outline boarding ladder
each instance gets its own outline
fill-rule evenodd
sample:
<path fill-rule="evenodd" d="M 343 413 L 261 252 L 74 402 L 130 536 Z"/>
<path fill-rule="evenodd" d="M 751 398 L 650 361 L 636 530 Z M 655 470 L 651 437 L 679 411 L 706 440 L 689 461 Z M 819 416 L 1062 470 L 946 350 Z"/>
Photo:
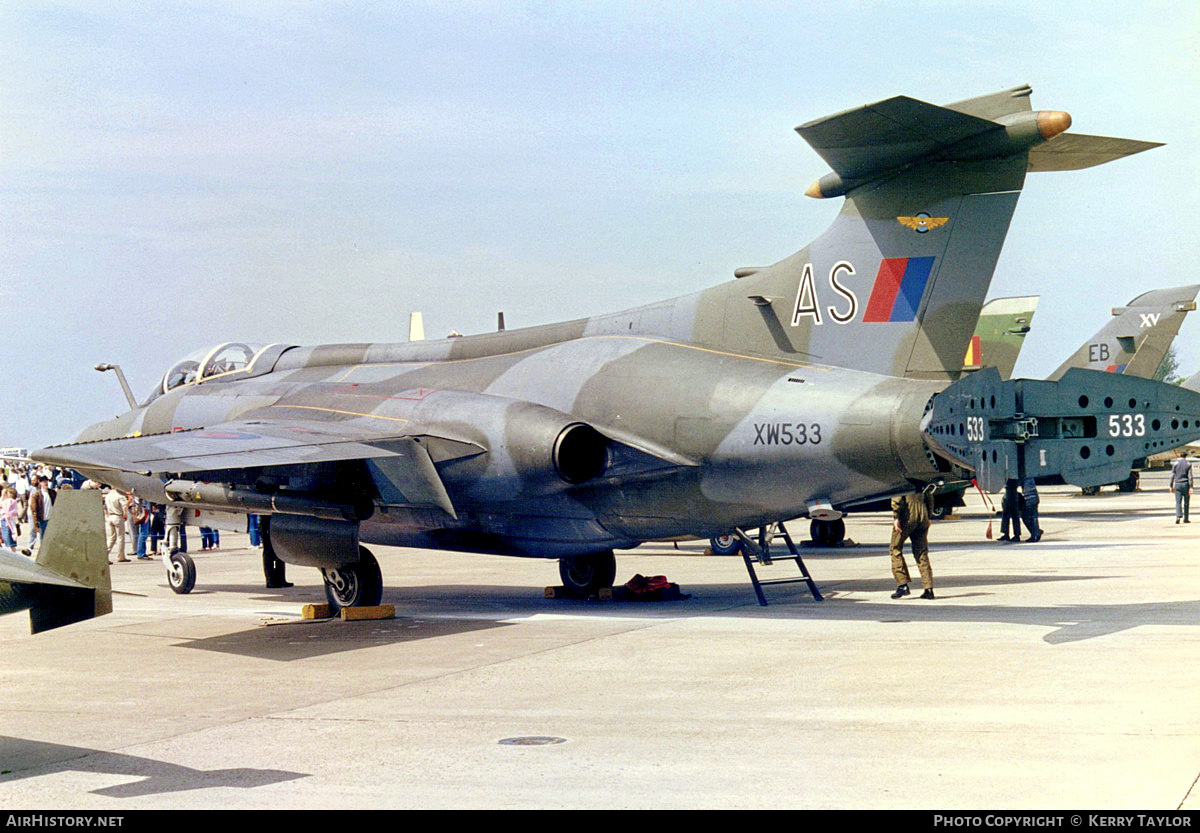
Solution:
<path fill-rule="evenodd" d="M 809 573 L 798 550 L 787 531 L 784 523 L 771 523 L 759 528 L 757 544 L 745 531 L 739 528 L 733 531 L 741 543 L 739 550 L 745 564 L 755 592 L 761 606 L 769 605 L 762 588 L 767 585 L 805 582 L 815 601 L 823 601 L 823 597 Z M 768 579 L 759 579 L 754 564 L 769 566 L 777 561 L 794 561 L 799 571 L 799 576 L 790 576 Z M 773 555 L 771 551 L 772 539 L 778 535 L 783 538 L 790 554 L 782 555 Z"/>

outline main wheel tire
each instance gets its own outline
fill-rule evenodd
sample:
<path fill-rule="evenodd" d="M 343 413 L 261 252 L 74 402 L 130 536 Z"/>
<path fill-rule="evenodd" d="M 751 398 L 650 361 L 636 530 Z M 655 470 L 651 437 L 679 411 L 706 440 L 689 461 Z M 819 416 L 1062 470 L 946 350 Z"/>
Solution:
<path fill-rule="evenodd" d="M 939 502 L 935 502 L 930 516 L 932 520 L 941 521 L 951 514 L 951 507 L 945 504 Z"/>
<path fill-rule="evenodd" d="M 167 556 L 167 579 L 169 587 L 177 594 L 188 594 L 194 589 L 196 578 L 196 569 L 194 561 L 188 554 L 177 551 Z"/>
<path fill-rule="evenodd" d="M 381 571 L 373 554 L 366 547 L 359 546 L 360 561 L 356 563 L 345 565 L 339 568 L 322 570 L 326 595 L 330 604 L 338 608 L 380 605 L 382 598 L 383 585 Z"/>
<path fill-rule="evenodd" d="M 710 538 L 710 546 L 713 553 L 719 555 L 733 555 L 738 553 L 741 548 L 741 542 L 735 533 L 725 533 L 727 534 L 716 536 Z"/>
<path fill-rule="evenodd" d="M 843 519 L 839 519 L 832 521 L 813 519 L 810 523 L 810 540 L 812 545 L 820 547 L 839 547 L 845 538 L 845 523 Z"/>
<path fill-rule="evenodd" d="M 604 552 L 559 559 L 559 571 L 563 586 L 575 592 L 589 596 L 598 593 L 600 589 L 612 587 L 616 574 L 615 557 L 611 550 Z"/>

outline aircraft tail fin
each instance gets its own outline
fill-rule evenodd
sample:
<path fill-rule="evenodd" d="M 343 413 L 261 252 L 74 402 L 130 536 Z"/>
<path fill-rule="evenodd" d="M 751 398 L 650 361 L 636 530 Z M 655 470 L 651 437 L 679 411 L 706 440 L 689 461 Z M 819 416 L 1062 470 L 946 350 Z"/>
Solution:
<path fill-rule="evenodd" d="M 1150 291 L 1137 296 L 1125 306 L 1112 309 L 1113 319 L 1086 341 L 1048 378 L 1053 381 L 1061 378 L 1071 367 L 1125 374 L 1142 378 L 1153 378 L 1188 313 L 1196 308 L 1195 298 L 1200 290 L 1199 284 Z"/>
<path fill-rule="evenodd" d="M 806 192 L 813 197 L 846 197 L 834 224 L 807 248 L 779 263 L 747 274 L 731 286 L 724 322 L 724 344 L 763 352 L 788 353 L 823 363 L 903 377 L 942 380 L 957 379 L 1028 170 L 1031 150 L 1064 132 L 1072 121 L 1067 112 L 1031 110 L 1029 86 L 942 106 L 900 96 L 804 124 L 796 129 L 833 168 Z"/>
<path fill-rule="evenodd" d="M 1041 296 L 1023 296 L 992 299 L 985 304 L 981 310 L 975 332 L 971 339 L 963 364 L 963 371 L 973 371 L 989 366 L 997 368 L 1003 379 L 1011 377 Z"/>
<path fill-rule="evenodd" d="M 69 580 L 73 584 L 39 585 L 39 602 L 30 608 L 31 630 L 36 633 L 112 612 L 112 593 L 108 558 L 103 525 L 103 513 L 99 490 L 63 490 L 58 493 L 47 529 L 36 559 L 37 566 Z"/>

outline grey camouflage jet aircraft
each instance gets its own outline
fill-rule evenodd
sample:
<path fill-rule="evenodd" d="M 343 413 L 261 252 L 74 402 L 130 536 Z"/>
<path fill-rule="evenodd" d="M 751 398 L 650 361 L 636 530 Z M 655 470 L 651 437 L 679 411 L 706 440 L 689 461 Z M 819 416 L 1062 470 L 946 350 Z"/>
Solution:
<path fill-rule="evenodd" d="M 75 442 L 33 452 L 33 459 L 74 469 L 155 502 L 266 516 L 266 546 L 286 563 L 321 568 L 330 600 L 341 606 L 377 604 L 383 590 L 379 566 L 361 542 L 559 559 L 562 581 L 585 591 L 613 582 L 615 550 L 682 534 L 701 538 L 802 516 L 833 521 L 846 507 L 944 478 L 957 467 L 973 470 L 985 487 L 997 492 L 1009 471 L 1035 469 L 1082 485 L 1106 481 L 1153 445 L 1178 445 L 1200 434 L 1200 395 L 1144 380 L 1074 370 L 1057 382 L 1005 381 L 991 368 L 957 379 L 1027 171 L 1071 171 L 1155 147 L 1152 143 L 1066 133 L 1067 113 L 1031 110 L 1027 86 L 943 106 L 899 96 L 807 123 L 796 129 L 834 170 L 808 188 L 810 197 L 846 197 L 832 227 L 801 251 L 771 266 L 738 270 L 736 279 L 684 297 L 589 319 L 438 341 L 314 346 L 225 344 L 175 364 L 141 407 L 83 431 Z M 175 557 L 171 583 L 184 582 L 195 566 Z"/>

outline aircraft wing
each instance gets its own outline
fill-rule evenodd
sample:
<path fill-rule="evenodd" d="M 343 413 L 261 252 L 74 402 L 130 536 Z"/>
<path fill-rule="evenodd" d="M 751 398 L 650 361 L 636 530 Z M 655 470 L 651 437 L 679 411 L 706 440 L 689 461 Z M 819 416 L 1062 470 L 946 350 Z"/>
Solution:
<path fill-rule="evenodd" d="M 241 469 L 296 466 L 343 461 L 365 461 L 384 501 L 390 504 L 440 507 L 453 517 L 457 514 L 435 464 L 490 452 L 484 440 L 461 436 L 453 426 L 464 411 L 442 412 L 443 418 L 402 417 L 351 412 L 327 407 L 292 403 L 278 404 L 246 413 L 237 419 L 195 429 L 53 446 L 30 455 L 40 462 L 73 468 L 103 482 L 107 471 L 115 475 L 110 482 L 122 482 L 117 473 L 159 479 L 165 474 L 175 475 L 181 485 L 164 499 L 189 503 L 205 500 L 195 489 L 208 487 L 186 484 L 188 474 L 201 482 L 226 481 L 222 473 Z M 611 428 L 603 433 L 608 462 L 603 475 L 609 478 L 626 478 L 660 474 L 667 469 L 696 465 L 696 461 Z M 551 419 L 556 433 L 561 423 L 579 425 L 567 415 L 542 409 Z M 459 396 L 461 408 L 496 397 Z M 255 510 L 224 495 L 222 500 Z M 512 401 L 500 402 L 501 409 Z"/>
<path fill-rule="evenodd" d="M 368 425 L 361 421 L 306 419 L 251 418 L 226 422 L 205 428 L 49 447 L 30 455 L 40 462 L 92 471 L 101 470 L 126 471 L 149 475 L 162 472 L 183 473 L 255 467 L 289 465 L 405 455 L 405 445 L 417 436 L 435 441 L 431 456 L 437 461 L 481 453 L 486 449 L 472 442 L 391 426 Z"/>
<path fill-rule="evenodd" d="M 352 417 L 327 409 L 290 407 L 306 415 L 292 419 L 257 414 L 203 428 L 55 446 L 31 454 L 38 461 L 80 470 L 104 482 L 104 472 L 129 472 L 149 478 L 166 473 L 180 475 L 274 466 L 289 466 L 351 460 L 370 460 L 391 488 L 390 495 L 399 503 L 442 507 L 452 516 L 456 514 L 434 465 L 442 461 L 477 455 L 487 450 L 471 441 L 429 433 L 414 422 L 403 419 Z M 166 499 L 190 502 L 186 496 L 166 494 Z"/>

